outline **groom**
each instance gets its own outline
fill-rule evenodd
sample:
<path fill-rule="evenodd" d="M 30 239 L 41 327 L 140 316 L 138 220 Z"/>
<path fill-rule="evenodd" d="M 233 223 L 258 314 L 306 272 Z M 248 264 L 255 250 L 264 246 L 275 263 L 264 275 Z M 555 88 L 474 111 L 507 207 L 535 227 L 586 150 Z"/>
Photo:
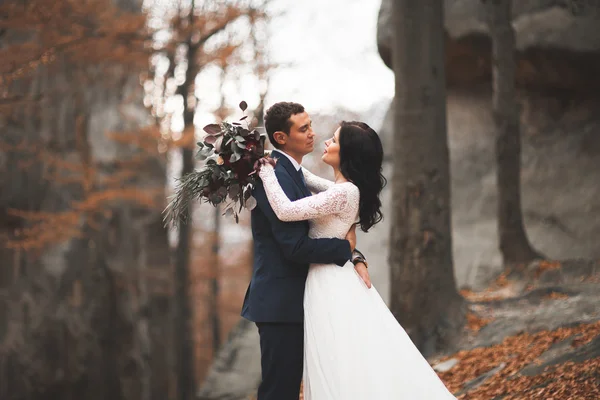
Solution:
<path fill-rule="evenodd" d="M 253 192 L 257 205 L 251 214 L 251 225 L 254 242 L 253 275 L 244 300 L 242 311 L 243 317 L 256 323 L 260 334 L 262 381 L 258 390 L 258 400 L 297 400 L 303 375 L 304 316 L 303 305 L 304 289 L 310 263 L 336 264 L 342 267 L 351 259 L 362 279 L 370 288 L 370 282 L 363 255 L 354 249 L 356 238 L 353 228 L 346 236 L 346 240 L 334 238 L 312 239 L 308 237 L 309 221 L 285 222 L 279 221 L 268 201 L 263 186 L 259 182 Z M 264 118 L 266 130 L 270 141 L 275 148 L 271 156 L 277 160 L 275 173 L 283 190 L 292 201 L 312 195 L 305 184 L 301 168 L 302 158 L 314 150 L 315 137 L 310 118 L 301 104 L 280 101 L 268 109 Z"/>

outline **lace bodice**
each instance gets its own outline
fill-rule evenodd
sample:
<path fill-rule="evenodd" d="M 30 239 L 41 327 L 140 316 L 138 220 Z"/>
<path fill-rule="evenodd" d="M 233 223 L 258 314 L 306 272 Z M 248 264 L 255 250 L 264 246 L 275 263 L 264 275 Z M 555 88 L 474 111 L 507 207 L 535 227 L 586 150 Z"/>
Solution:
<path fill-rule="evenodd" d="M 306 184 L 309 190 L 314 193 L 319 193 L 324 191 L 328 189 L 335 184 L 334 182 L 329 180 L 325 179 L 313 174 L 305 168 L 302 168 L 302 171 L 305 178 Z"/>
<path fill-rule="evenodd" d="M 310 228 L 309 236 L 313 238 L 344 238 L 352 224 L 356 221 L 358 215 L 359 199 L 359 189 L 350 182 L 337 184 L 318 177 L 307 171 L 304 172 L 308 188 L 312 191 L 320 193 L 292 202 L 283 191 L 276 177 L 273 167 L 269 165 L 264 165 L 258 174 L 262 180 L 268 200 L 278 218 L 283 221 L 292 221 L 309 220 Z"/>

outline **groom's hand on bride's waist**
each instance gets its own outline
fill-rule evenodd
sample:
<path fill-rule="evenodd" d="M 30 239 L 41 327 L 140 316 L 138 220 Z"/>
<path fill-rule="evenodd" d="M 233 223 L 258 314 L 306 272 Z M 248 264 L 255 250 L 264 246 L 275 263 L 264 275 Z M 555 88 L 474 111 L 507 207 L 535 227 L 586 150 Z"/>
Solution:
<path fill-rule="evenodd" d="M 355 248 L 357 239 L 356 236 L 356 224 L 353 224 L 345 237 L 350 243 L 352 254 L 352 262 L 356 271 L 369 289 L 370 289 L 372 285 L 369 274 L 367 268 L 368 268 L 366 260 L 363 254 Z"/>
<path fill-rule="evenodd" d="M 355 230 L 356 226 L 357 225 L 352 225 L 345 238 L 350 244 L 351 252 L 354 252 L 356 245 L 356 243 L 357 239 Z"/>

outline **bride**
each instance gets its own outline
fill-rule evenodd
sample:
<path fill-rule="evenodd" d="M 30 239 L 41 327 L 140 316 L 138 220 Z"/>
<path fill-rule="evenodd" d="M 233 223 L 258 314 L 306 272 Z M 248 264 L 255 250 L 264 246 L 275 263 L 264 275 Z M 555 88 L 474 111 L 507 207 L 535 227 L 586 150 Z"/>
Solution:
<path fill-rule="evenodd" d="M 304 298 L 304 395 L 306 400 L 387 400 L 396 399 L 419 400 L 454 399 L 391 313 L 375 288 L 368 289 L 354 269 L 333 264 L 311 264 L 306 282 Z M 311 238 L 344 238 L 351 226 L 357 222 L 365 232 L 382 219 L 380 195 L 385 181 L 381 173 L 383 154 L 381 142 L 375 131 L 363 122 L 342 122 L 331 139 L 326 141 L 322 160 L 334 169 L 335 183 L 320 178 L 303 169 L 304 176 L 309 189 L 318 194 L 291 202 L 282 189 L 268 160 L 261 163 L 259 172 L 270 204 L 279 219 L 283 221 L 309 220 Z"/>

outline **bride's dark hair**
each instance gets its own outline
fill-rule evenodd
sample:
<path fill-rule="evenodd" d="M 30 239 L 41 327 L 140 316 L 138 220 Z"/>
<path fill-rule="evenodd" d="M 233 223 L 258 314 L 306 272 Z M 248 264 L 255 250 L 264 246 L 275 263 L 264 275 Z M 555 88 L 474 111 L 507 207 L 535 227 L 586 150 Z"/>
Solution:
<path fill-rule="evenodd" d="M 382 174 L 383 148 L 379 137 L 375 131 L 365 123 L 354 121 L 341 121 L 340 126 L 339 140 L 340 152 L 340 172 L 358 187 L 360 193 L 359 210 L 359 223 L 362 230 L 366 232 L 374 225 L 382 220 L 381 203 L 379 196 L 386 183 L 386 179 Z"/>

